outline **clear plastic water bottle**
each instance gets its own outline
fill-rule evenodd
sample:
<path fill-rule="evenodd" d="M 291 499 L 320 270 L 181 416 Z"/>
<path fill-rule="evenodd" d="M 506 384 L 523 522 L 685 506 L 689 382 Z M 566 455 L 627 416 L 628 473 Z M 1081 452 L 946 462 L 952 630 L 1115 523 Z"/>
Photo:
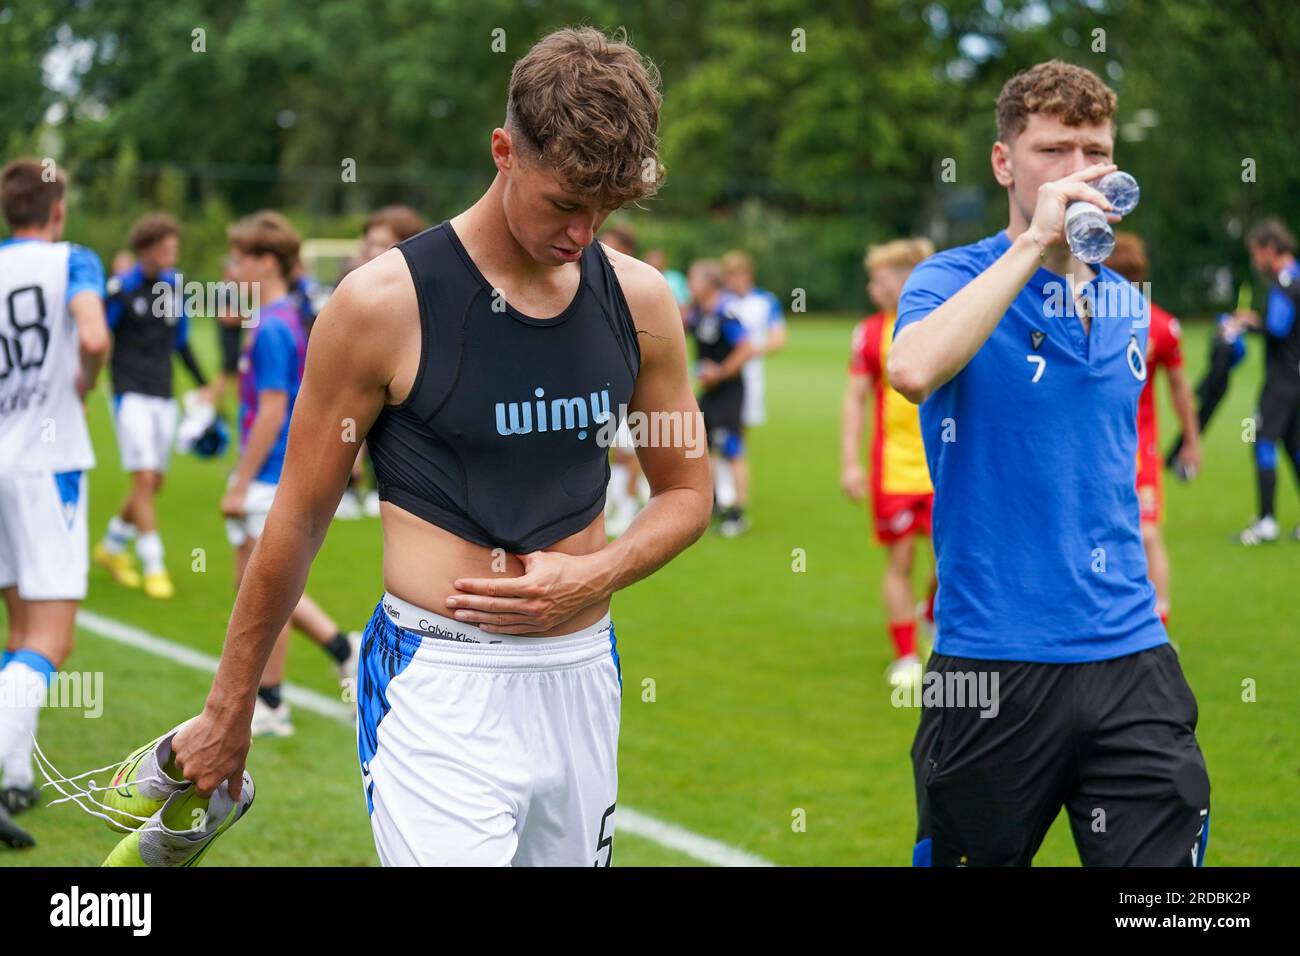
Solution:
<path fill-rule="evenodd" d="M 1115 171 L 1098 180 L 1095 186 L 1111 203 L 1115 214 L 1123 216 L 1130 214 L 1138 205 L 1140 197 L 1140 188 L 1134 176 L 1122 171 Z"/>
<path fill-rule="evenodd" d="M 1094 204 L 1083 201 L 1074 201 L 1067 206 L 1065 217 L 1065 235 L 1072 253 L 1079 261 L 1095 265 L 1109 257 L 1115 246 L 1114 233 L 1104 211 Z M 1114 213 L 1121 216 L 1131 213 L 1138 205 L 1140 190 L 1136 181 L 1131 175 L 1121 171 L 1114 171 L 1093 184 L 1110 202 Z"/>

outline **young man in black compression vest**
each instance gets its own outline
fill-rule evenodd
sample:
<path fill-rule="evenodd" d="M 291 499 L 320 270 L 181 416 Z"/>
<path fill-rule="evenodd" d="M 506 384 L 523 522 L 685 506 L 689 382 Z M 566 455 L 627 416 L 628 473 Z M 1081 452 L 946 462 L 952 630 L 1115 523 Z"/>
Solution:
<path fill-rule="evenodd" d="M 609 211 L 654 193 L 663 175 L 656 156 L 659 101 L 656 70 L 622 39 L 583 28 L 544 37 L 513 69 L 505 123 L 490 137 L 496 180 L 473 207 L 356 270 L 343 281 L 315 324 L 278 493 L 237 598 L 218 673 L 202 714 L 174 737 L 177 763 L 203 794 L 241 778 L 258 675 L 307 578 L 363 437 L 372 449 L 382 502 L 385 593 L 366 631 L 358 689 L 358 739 L 366 797 L 379 856 L 385 864 L 609 864 L 614 833 L 621 678 L 609 609 L 612 593 L 650 574 L 695 541 L 708 525 L 712 490 L 703 449 L 655 440 L 637 451 L 653 496 L 624 535 L 607 544 L 601 515 L 608 473 L 606 444 L 622 411 L 697 424 L 679 311 L 665 279 L 651 267 L 592 241 Z"/>

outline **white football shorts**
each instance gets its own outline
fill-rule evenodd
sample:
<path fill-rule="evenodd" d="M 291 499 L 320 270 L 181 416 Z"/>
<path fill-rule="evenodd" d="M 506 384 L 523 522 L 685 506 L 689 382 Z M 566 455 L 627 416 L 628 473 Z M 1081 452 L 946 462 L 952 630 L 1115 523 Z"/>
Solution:
<path fill-rule="evenodd" d="M 613 625 L 608 613 L 600 622 L 570 635 L 536 638 L 499 635 L 423 610 L 385 593 L 365 632 L 358 676 L 358 745 L 364 791 L 379 859 L 385 866 L 607 866 L 611 863 L 617 788 L 617 746 L 620 721 L 621 679 Z"/>
<path fill-rule="evenodd" d="M 228 541 L 232 548 L 238 549 L 247 541 L 255 541 L 262 534 L 278 485 L 272 483 L 254 480 L 250 483 L 245 496 L 243 516 L 239 518 L 226 518 L 225 522 Z M 233 480 L 233 474 L 227 484 Z"/>
<path fill-rule="evenodd" d="M 19 598 L 29 601 L 56 600 L 83 600 L 86 594 L 88 569 L 87 484 L 85 471 L 0 476 L 0 587 L 17 586 Z"/>
<path fill-rule="evenodd" d="M 175 399 L 126 392 L 115 397 L 113 419 L 119 445 L 123 469 L 128 472 L 146 471 L 165 472 L 168 464 L 177 424 L 178 409 Z"/>

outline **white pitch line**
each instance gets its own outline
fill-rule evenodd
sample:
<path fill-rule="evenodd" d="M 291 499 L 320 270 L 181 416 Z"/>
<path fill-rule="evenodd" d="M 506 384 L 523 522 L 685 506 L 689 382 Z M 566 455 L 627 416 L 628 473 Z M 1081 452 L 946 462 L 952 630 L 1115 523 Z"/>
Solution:
<path fill-rule="evenodd" d="M 726 867 L 766 867 L 776 865 L 760 857 L 671 823 L 663 821 L 626 806 L 621 806 L 617 812 L 616 825 L 619 830 L 650 841 L 710 865 Z M 82 608 L 77 614 L 77 625 L 88 632 L 194 670 L 215 674 L 218 664 L 217 658 L 116 620 Z M 350 726 L 353 721 L 352 709 L 342 702 L 321 693 L 285 682 L 283 696 L 294 706 Z"/>

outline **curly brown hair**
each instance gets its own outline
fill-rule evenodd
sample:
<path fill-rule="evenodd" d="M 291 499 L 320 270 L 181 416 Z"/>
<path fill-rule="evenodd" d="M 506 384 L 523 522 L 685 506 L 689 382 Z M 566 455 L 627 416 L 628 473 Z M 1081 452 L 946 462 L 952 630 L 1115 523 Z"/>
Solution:
<path fill-rule="evenodd" d="M 1036 65 L 1030 69 L 1015 75 L 1004 84 L 997 101 L 998 141 L 1009 143 L 1026 128 L 1030 114 L 1040 113 L 1059 118 L 1065 125 L 1097 124 L 1114 119 L 1117 106 L 1117 95 L 1093 72 L 1085 68 L 1054 59 Z"/>
<path fill-rule="evenodd" d="M 506 126 L 527 160 L 549 166 L 578 196 L 606 207 L 618 207 L 653 195 L 663 181 L 664 169 L 658 158 L 658 126 L 661 101 L 659 69 L 629 44 L 624 29 L 608 36 L 590 27 L 559 30 L 541 39 L 514 66 L 510 80 Z"/>

